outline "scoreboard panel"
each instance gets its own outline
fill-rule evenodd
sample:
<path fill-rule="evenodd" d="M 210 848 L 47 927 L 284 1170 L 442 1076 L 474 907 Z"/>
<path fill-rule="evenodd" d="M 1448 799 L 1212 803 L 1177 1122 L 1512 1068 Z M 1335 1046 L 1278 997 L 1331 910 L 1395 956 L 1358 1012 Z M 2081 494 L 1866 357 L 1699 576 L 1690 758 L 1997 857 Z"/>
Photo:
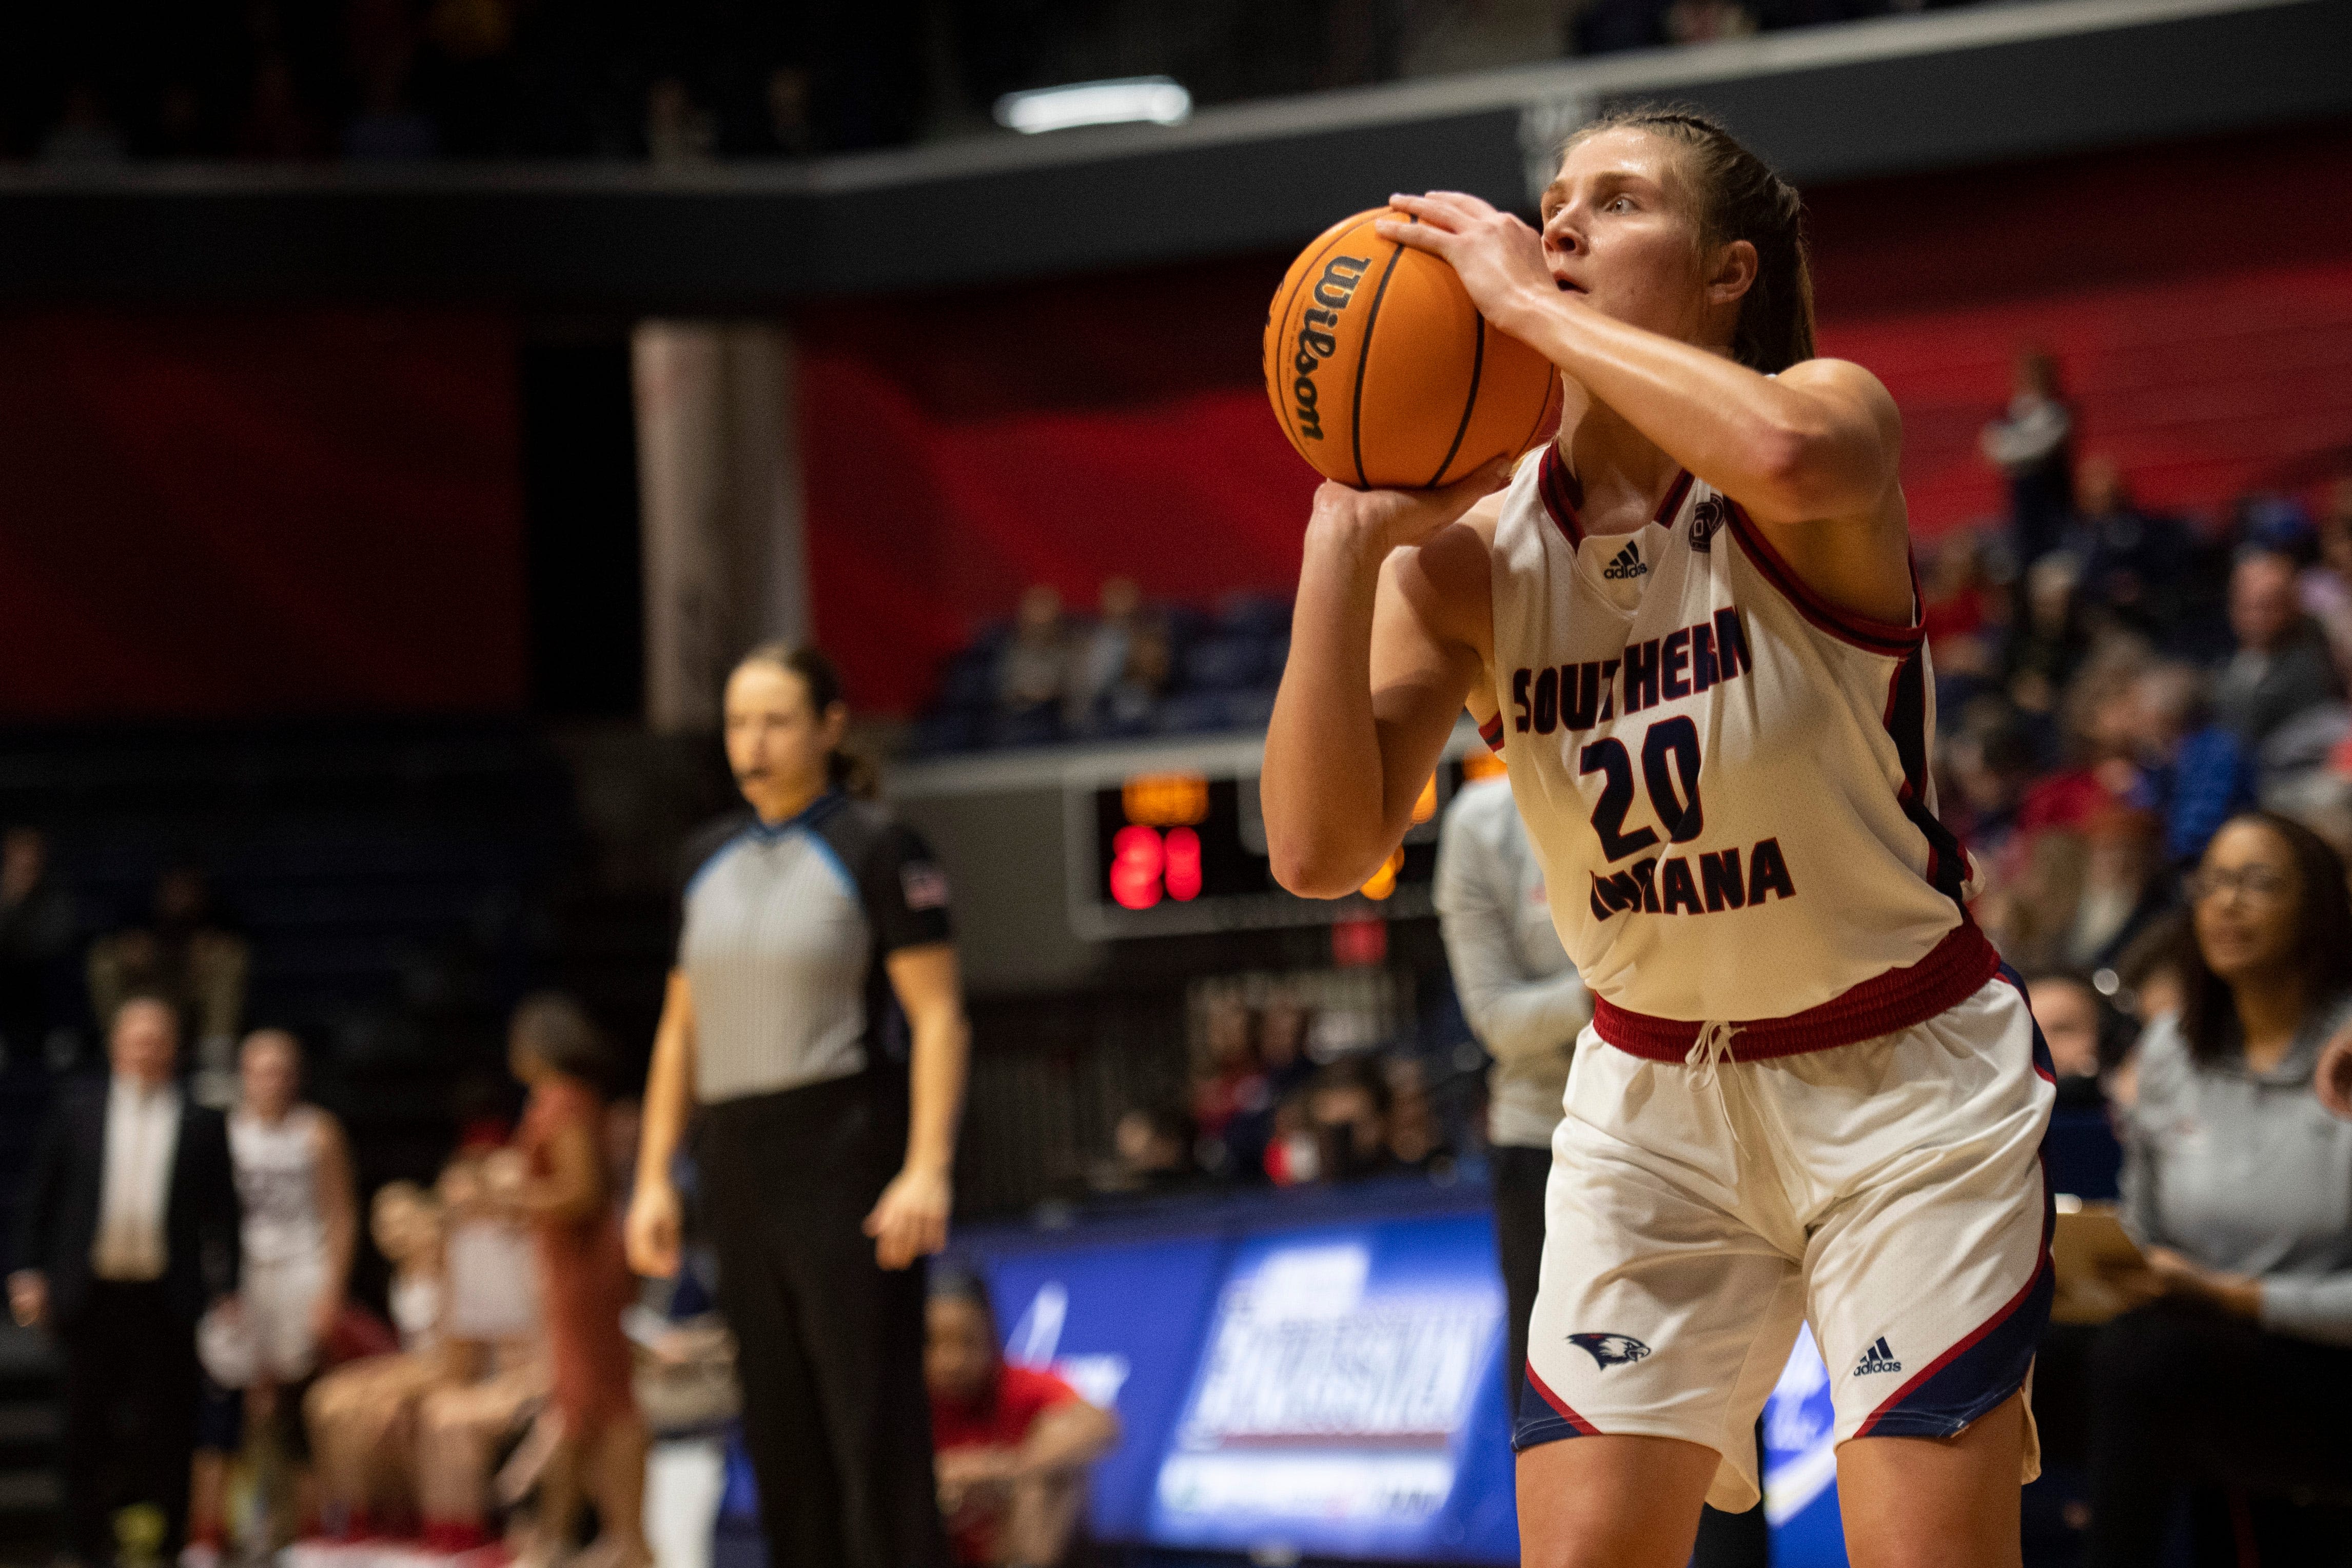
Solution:
<path fill-rule="evenodd" d="M 1441 813 L 1465 778 L 1465 760 L 1449 754 L 1424 787 L 1402 847 L 1357 893 L 1339 900 L 1302 899 L 1281 889 L 1272 877 L 1256 771 L 1170 768 L 1133 772 L 1113 779 L 1073 778 L 1065 786 L 1072 927 L 1079 937 L 1096 940 L 1313 925 L 1368 918 L 1412 918 L 1433 914 L 1432 889 Z M 1473 777 L 1496 767 L 1480 747 L 1466 763 Z"/>

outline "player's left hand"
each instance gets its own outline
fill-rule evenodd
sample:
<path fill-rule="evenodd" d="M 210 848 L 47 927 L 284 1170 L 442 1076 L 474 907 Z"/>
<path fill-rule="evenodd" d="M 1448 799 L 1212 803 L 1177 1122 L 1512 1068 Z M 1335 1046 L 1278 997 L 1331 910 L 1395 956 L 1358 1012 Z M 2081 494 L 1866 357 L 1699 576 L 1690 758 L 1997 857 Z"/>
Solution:
<path fill-rule="evenodd" d="M 909 1165 L 892 1180 L 864 1223 L 864 1233 L 875 1238 L 877 1264 L 887 1270 L 908 1268 L 916 1258 L 940 1251 L 945 1247 L 952 1202 L 951 1184 L 946 1173 Z"/>
<path fill-rule="evenodd" d="M 1376 232 L 1384 237 L 1438 257 L 1453 266 L 1475 306 L 1492 321 L 1504 328 L 1515 308 L 1559 295 L 1559 288 L 1546 260 L 1540 234 L 1518 218 L 1473 195 L 1453 192 L 1431 192 L 1420 196 L 1392 195 L 1391 206 L 1419 220 L 1382 219 L 1375 224 Z"/>

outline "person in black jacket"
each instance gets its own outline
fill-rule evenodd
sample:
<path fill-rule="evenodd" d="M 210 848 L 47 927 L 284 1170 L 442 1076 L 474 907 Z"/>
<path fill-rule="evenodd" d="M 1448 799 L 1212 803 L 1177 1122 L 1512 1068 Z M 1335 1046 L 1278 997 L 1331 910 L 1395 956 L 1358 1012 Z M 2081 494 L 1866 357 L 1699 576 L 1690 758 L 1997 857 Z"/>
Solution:
<path fill-rule="evenodd" d="M 53 1107 L 30 1172 L 8 1295 L 18 1325 L 50 1327 L 63 1351 L 65 1420 L 61 1447 L 67 1551 L 82 1563 L 103 1563 L 113 1557 L 112 1512 L 138 1500 L 161 1507 L 166 1521 L 165 1552 L 176 1555 L 184 1529 L 200 1387 L 195 1345 L 196 1322 L 209 1305 L 236 1291 L 239 1265 L 239 1207 L 224 1119 L 184 1096 L 173 1078 L 180 1025 L 169 1002 L 143 994 L 123 1002 L 111 1019 L 109 1078 L 67 1090 Z"/>

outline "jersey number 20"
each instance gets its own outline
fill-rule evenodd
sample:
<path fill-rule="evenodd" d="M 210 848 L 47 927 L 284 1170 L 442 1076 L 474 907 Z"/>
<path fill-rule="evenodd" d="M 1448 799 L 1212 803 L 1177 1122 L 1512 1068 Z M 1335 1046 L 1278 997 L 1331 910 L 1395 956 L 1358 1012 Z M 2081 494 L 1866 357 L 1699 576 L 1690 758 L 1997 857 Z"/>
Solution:
<path fill-rule="evenodd" d="M 1685 715 L 1660 721 L 1649 727 L 1642 746 L 1643 780 L 1654 813 L 1673 843 L 1685 843 L 1696 838 L 1703 827 L 1703 816 L 1698 784 L 1701 763 L 1700 743 L 1694 720 Z M 1580 773 L 1604 773 L 1604 789 L 1591 818 L 1609 861 L 1612 863 L 1657 844 L 1657 831 L 1644 826 L 1627 833 L 1624 821 L 1635 797 L 1633 761 L 1623 742 L 1609 737 L 1580 748 Z"/>

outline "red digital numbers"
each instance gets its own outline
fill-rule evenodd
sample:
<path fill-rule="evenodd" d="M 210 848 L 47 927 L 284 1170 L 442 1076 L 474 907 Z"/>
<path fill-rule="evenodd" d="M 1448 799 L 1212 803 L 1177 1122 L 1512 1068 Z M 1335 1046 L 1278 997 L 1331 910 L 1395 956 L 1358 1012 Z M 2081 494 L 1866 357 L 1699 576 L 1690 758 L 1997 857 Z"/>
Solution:
<path fill-rule="evenodd" d="M 1190 826 L 1177 826 L 1167 831 L 1164 847 L 1165 859 L 1164 881 L 1169 897 L 1180 901 L 1190 901 L 1199 895 L 1202 885 L 1202 849 L 1197 833 Z"/>
<path fill-rule="evenodd" d="M 1198 835 L 1189 826 L 1171 827 L 1164 837 L 1153 826 L 1137 824 L 1121 828 L 1112 838 L 1113 854 L 1108 879 L 1111 898 L 1123 908 L 1140 910 L 1153 906 L 1165 895 L 1181 902 L 1197 899 L 1202 886 L 1202 854 Z"/>

